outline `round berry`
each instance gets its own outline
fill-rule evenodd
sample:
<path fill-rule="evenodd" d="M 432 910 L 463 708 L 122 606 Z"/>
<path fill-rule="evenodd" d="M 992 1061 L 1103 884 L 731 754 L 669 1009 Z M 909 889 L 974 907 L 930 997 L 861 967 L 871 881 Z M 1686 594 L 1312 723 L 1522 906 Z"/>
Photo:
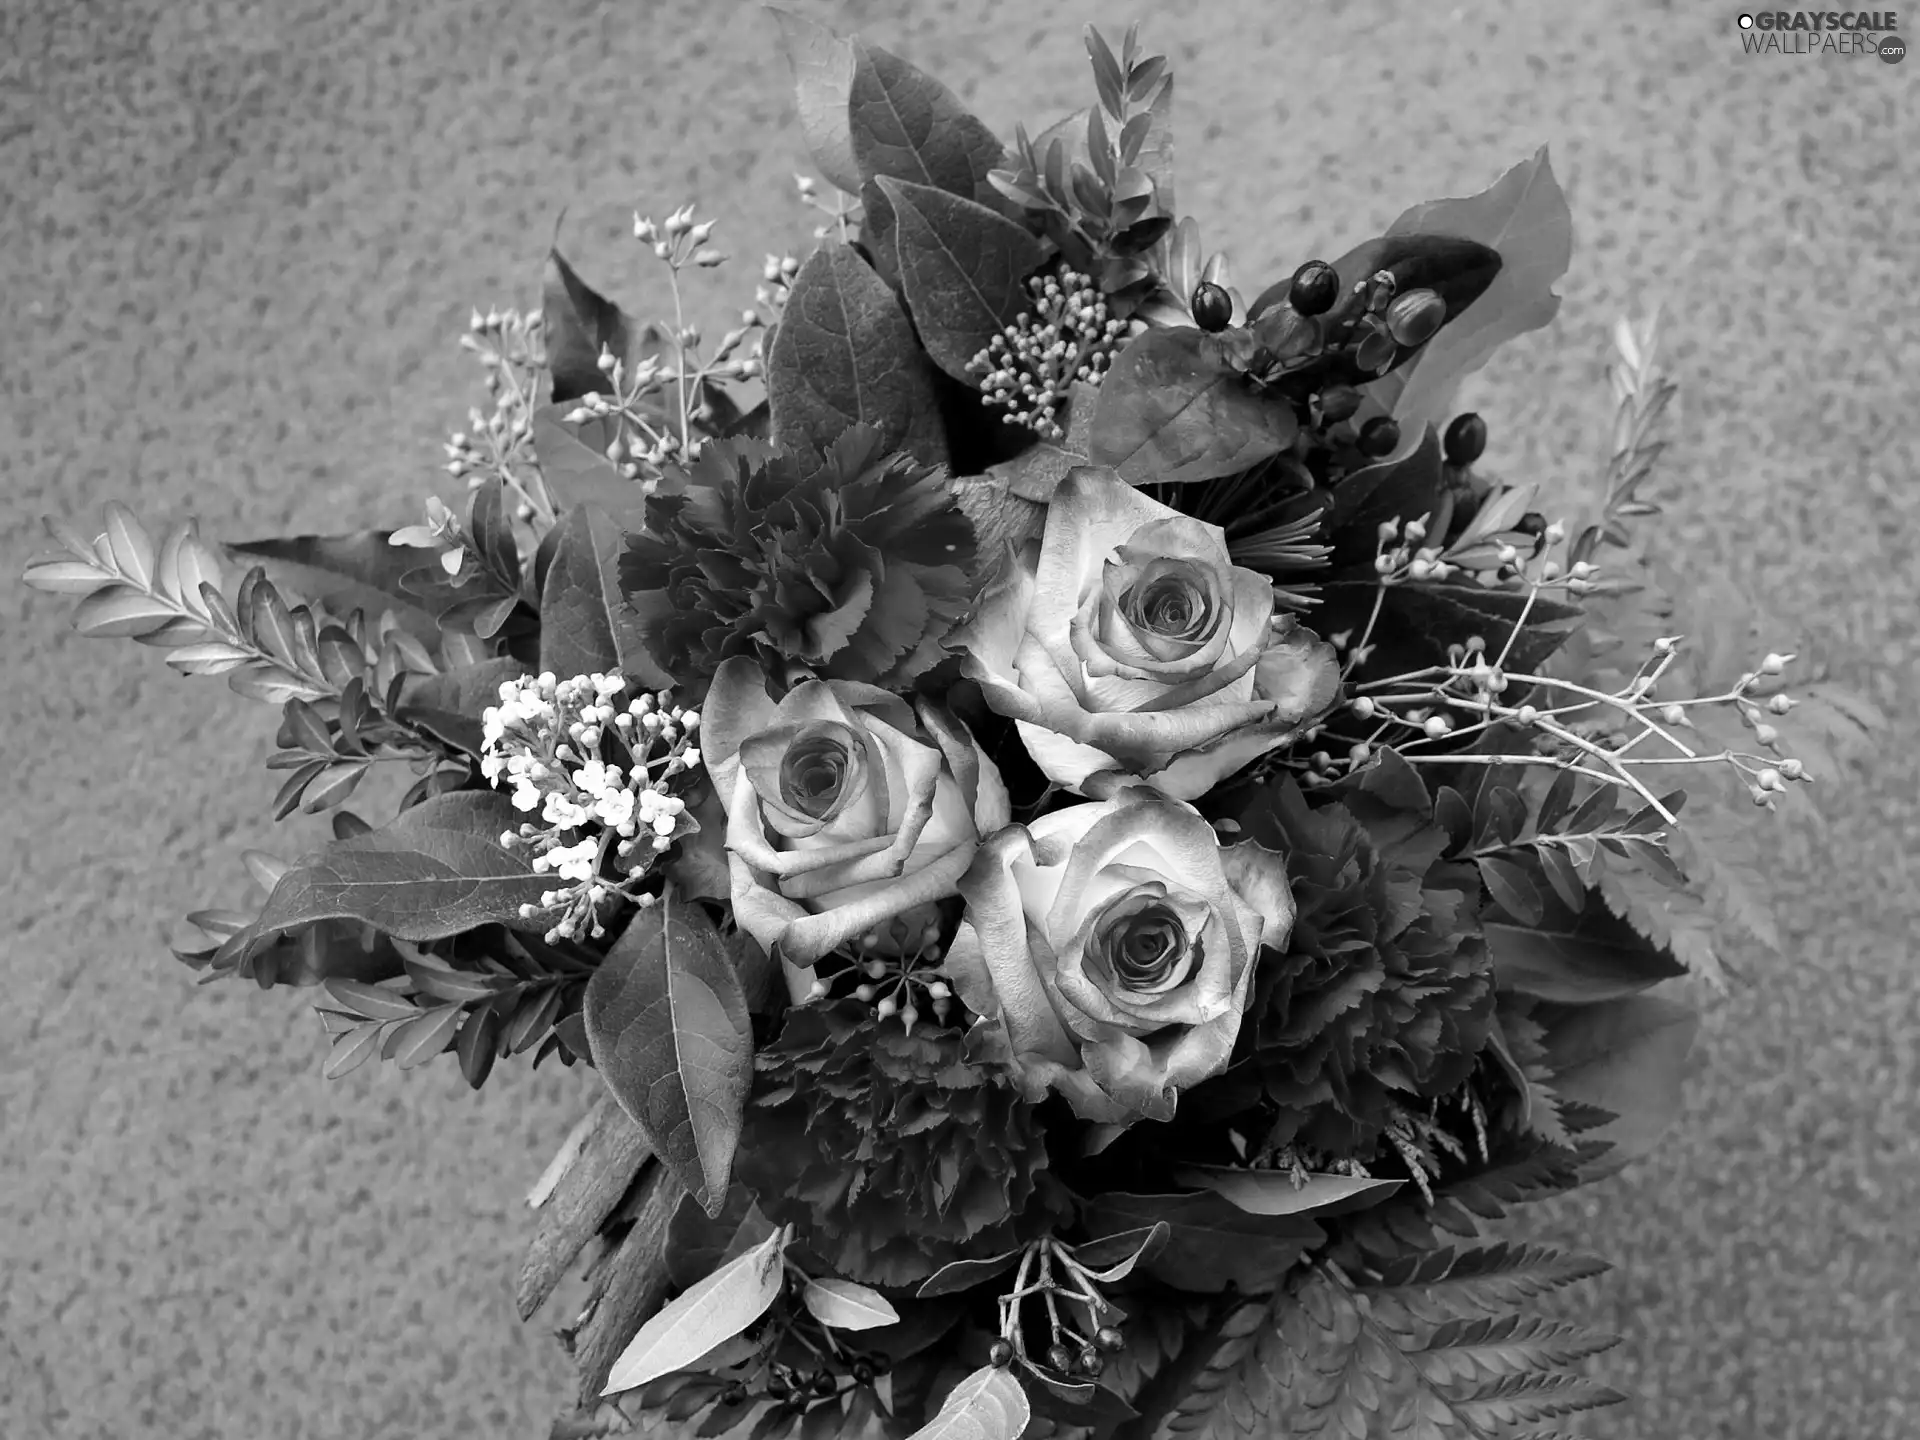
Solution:
<path fill-rule="evenodd" d="M 1321 412 L 1327 423 L 1337 423 L 1350 417 L 1358 410 L 1363 398 L 1359 390 L 1349 385 L 1333 385 L 1320 392 L 1318 399 Z"/>
<path fill-rule="evenodd" d="M 726 1386 L 721 1393 L 720 1402 L 726 1405 L 738 1405 L 744 1403 L 747 1397 L 747 1391 L 745 1385 L 740 1382 L 736 1381 Z"/>
<path fill-rule="evenodd" d="M 1543 536 L 1548 525 L 1542 513 L 1530 511 L 1522 515 L 1513 528 L 1519 532 L 1534 537 Z"/>
<path fill-rule="evenodd" d="M 1116 1353 L 1125 1348 L 1125 1338 L 1118 1329 L 1110 1326 L 1099 1328 L 1094 1338 L 1097 1345 L 1110 1353 Z"/>
<path fill-rule="evenodd" d="M 1448 463 L 1459 468 L 1471 466 L 1484 454 L 1487 440 L 1487 425 L 1477 413 L 1467 412 L 1455 417 L 1446 430 L 1444 437 L 1444 454 Z"/>
<path fill-rule="evenodd" d="M 1388 306 L 1384 317 L 1388 331 L 1399 345 L 1411 347 L 1423 344 L 1439 330 L 1446 320 L 1446 303 L 1434 290 L 1422 288 L 1410 291 L 1395 298 Z"/>
<path fill-rule="evenodd" d="M 1089 1345 L 1082 1349 L 1077 1359 L 1079 1372 L 1089 1377 L 1098 1377 L 1102 1372 L 1106 1363 L 1105 1358 L 1097 1349 Z"/>
<path fill-rule="evenodd" d="M 768 1397 L 777 1400 L 785 1399 L 791 1392 L 791 1388 L 786 1377 L 781 1373 L 777 1371 L 769 1377 L 766 1386 L 766 1393 Z"/>
<path fill-rule="evenodd" d="M 1388 455 L 1398 446 L 1400 439 L 1400 427 L 1392 417 L 1382 415 L 1370 419 L 1360 430 L 1357 443 L 1362 454 L 1372 458 L 1379 458 Z"/>
<path fill-rule="evenodd" d="M 1332 266 L 1323 261 L 1307 261 L 1295 272 L 1289 288 L 1288 301 L 1297 314 L 1308 317 L 1320 316 L 1331 310 L 1339 299 L 1340 283 L 1338 275 Z"/>
<path fill-rule="evenodd" d="M 812 1379 L 812 1388 L 815 1394 L 823 1397 L 834 1394 L 838 1388 L 835 1378 L 831 1372 L 824 1367 L 816 1371 Z"/>
<path fill-rule="evenodd" d="M 1062 1344 L 1056 1343 L 1050 1347 L 1047 1353 L 1047 1364 L 1057 1372 L 1066 1373 L 1070 1372 L 1075 1359 L 1074 1353 Z"/>
<path fill-rule="evenodd" d="M 854 1362 L 851 1373 L 856 1383 L 862 1385 L 871 1385 L 877 1376 L 872 1364 L 867 1359 L 861 1359 Z"/>
<path fill-rule="evenodd" d="M 1231 295 L 1221 286 L 1210 281 L 1202 281 L 1194 288 L 1190 300 L 1190 309 L 1195 322 L 1200 329 L 1209 333 L 1217 333 L 1227 328 L 1232 322 L 1234 306 Z"/>
<path fill-rule="evenodd" d="M 1012 1344 L 1004 1338 L 994 1341 L 989 1350 L 989 1361 L 995 1368 L 1006 1368 L 1011 1362 L 1015 1353 Z"/>

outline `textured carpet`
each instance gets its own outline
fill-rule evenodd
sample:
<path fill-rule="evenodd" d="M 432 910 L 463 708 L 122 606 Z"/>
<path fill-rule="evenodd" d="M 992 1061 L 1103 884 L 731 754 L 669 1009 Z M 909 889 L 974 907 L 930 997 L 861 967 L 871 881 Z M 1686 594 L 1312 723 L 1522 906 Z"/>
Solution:
<path fill-rule="evenodd" d="M 1617 1259 L 1604 1306 L 1629 1338 L 1609 1368 L 1641 1401 L 1591 1427 L 1618 1440 L 1895 1440 L 1920 1434 L 1920 1177 L 1915 855 L 1920 852 L 1916 402 L 1920 61 L 1743 55 L 1729 6 L 1208 3 L 1138 8 L 1179 69 L 1182 203 L 1254 278 L 1374 232 L 1412 201 L 1479 188 L 1545 140 L 1574 197 L 1579 242 L 1560 323 L 1503 354 L 1474 390 L 1505 474 L 1590 473 L 1603 446 L 1605 335 L 1617 314 L 1665 301 L 1684 400 L 1666 481 L 1676 546 L 1702 577 L 1737 577 L 1777 621 L 1768 643 L 1814 655 L 1897 717 L 1871 774 L 1828 785 L 1829 835 L 1771 835 L 1786 953 L 1743 955 L 1749 986 L 1712 1018 L 1688 1114 L 1662 1158 L 1532 1223 Z M 640 307 L 664 300 L 624 232 L 635 201 L 657 213 L 697 197 L 743 262 L 702 293 L 710 330 L 750 294 L 760 254 L 806 243 L 789 173 L 804 163 L 766 21 L 746 5 L 569 1 L 11 0 L 0 8 L 0 570 L 17 575 L 43 511 L 82 519 L 118 495 L 155 523 L 196 512 L 227 536 L 410 520 L 478 386 L 454 342 L 471 304 L 531 304 L 557 214 L 579 268 Z M 72 635 L 62 601 L 1 585 L 7 807 L 0 1059 L 0 1434 L 11 1440 L 347 1440 L 541 1435 L 565 1374 L 545 1331 L 515 1322 L 509 1287 L 526 1230 L 519 1199 L 586 1096 L 586 1076 L 507 1071 L 474 1100 L 449 1064 L 321 1081 L 321 1030 L 292 994 L 196 985 L 164 952 L 163 931 L 185 909 L 240 900 L 244 848 L 298 852 L 317 827 L 265 822 L 272 715 L 211 683 L 176 679 L 153 653 Z M 1131 9 L 1029 3 L 812 7 L 939 71 L 997 128 L 1065 112 L 1090 93 L 1076 29 L 1087 18 L 1120 28 Z"/>

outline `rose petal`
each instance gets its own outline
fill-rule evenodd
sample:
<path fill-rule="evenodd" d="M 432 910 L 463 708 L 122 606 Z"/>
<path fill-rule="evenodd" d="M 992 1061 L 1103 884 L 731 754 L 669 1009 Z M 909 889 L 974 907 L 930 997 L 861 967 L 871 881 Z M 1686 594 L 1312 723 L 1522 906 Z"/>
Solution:
<path fill-rule="evenodd" d="M 1287 873 L 1285 856 L 1250 840 L 1222 847 L 1220 857 L 1222 869 L 1232 887 L 1240 914 L 1241 932 L 1251 948 L 1284 948 L 1297 912 Z"/>
<path fill-rule="evenodd" d="M 872 892 L 839 907 L 791 921 L 777 941 L 781 958 L 797 965 L 812 965 L 827 953 L 886 922 L 907 909 L 955 894 L 958 881 L 973 859 L 978 846 L 970 842 L 947 853 L 925 867 L 886 884 L 872 887 Z"/>
<path fill-rule="evenodd" d="M 1339 699 L 1341 688 L 1340 666 L 1335 648 L 1288 616 L 1271 636 L 1256 668 L 1255 694 L 1276 704 L 1275 719 L 1305 725 L 1327 713 Z"/>
<path fill-rule="evenodd" d="M 767 693 L 764 673 L 756 662 L 740 656 L 723 661 L 715 672 L 702 711 L 700 741 L 704 762 L 722 794 L 731 789 L 730 776 L 722 783 L 721 771 L 733 763 L 743 739 L 775 722 L 777 710 Z"/>

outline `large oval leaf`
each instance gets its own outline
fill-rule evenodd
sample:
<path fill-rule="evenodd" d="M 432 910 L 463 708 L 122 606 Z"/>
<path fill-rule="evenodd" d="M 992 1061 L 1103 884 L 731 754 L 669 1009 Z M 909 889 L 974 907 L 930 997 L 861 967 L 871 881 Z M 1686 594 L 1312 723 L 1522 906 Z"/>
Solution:
<path fill-rule="evenodd" d="M 936 188 L 884 176 L 876 180 L 893 213 L 895 260 L 900 285 L 926 353 L 947 375 L 978 389 L 979 377 L 968 371 L 969 364 L 1020 311 L 1028 298 L 1024 279 L 1042 263 L 1045 253 L 1040 241 L 1018 224 L 981 205 Z"/>
<path fill-rule="evenodd" d="M 862 177 L 854 156 L 849 120 L 849 101 L 856 59 L 851 42 L 813 21 L 784 10 L 769 7 L 781 33 L 781 45 L 793 76 L 795 105 L 802 133 L 815 164 L 829 182 L 851 195 L 859 194 Z"/>
<path fill-rule="evenodd" d="M 1678 1113 L 1689 1053 L 1700 1023 L 1699 1013 L 1689 1006 L 1659 995 L 1641 994 L 1567 1010 L 1546 1020 L 1544 1041 L 1553 1070 L 1553 1088 L 1560 1099 L 1597 1107 L 1617 1117 L 1594 1134 L 1616 1147 L 1607 1159 L 1620 1163 L 1648 1154 Z"/>
<path fill-rule="evenodd" d="M 844 1279 L 828 1277 L 810 1280 L 801 1296 L 808 1311 L 823 1325 L 840 1330 L 858 1331 L 878 1328 L 898 1323 L 900 1315 L 884 1296 L 868 1287 Z"/>
<path fill-rule="evenodd" d="M 712 1215 L 723 1207 L 753 1067 L 749 1007 L 726 946 L 704 911 L 680 898 L 669 884 L 656 905 L 638 912 L 587 985 L 582 1014 L 593 1062 L 616 1099 L 644 1133 L 653 1150 Z"/>
<path fill-rule="evenodd" d="M 1576 914 L 1561 904 L 1534 926 L 1491 921 L 1484 926 L 1497 987 L 1550 1002 L 1581 1005 L 1602 1003 L 1639 993 L 1664 980 L 1686 973 L 1686 966 L 1601 905 L 1589 904 Z"/>
<path fill-rule="evenodd" d="M 627 1390 L 690 1365 L 740 1333 L 766 1313 L 780 1293 L 783 1277 L 783 1255 L 790 1231 L 782 1228 L 748 1251 L 713 1272 L 656 1312 L 642 1327 L 612 1365 L 603 1396 Z"/>
<path fill-rule="evenodd" d="M 849 245 L 824 245 L 801 266 L 770 348 L 767 375 L 772 431 L 776 442 L 793 450 L 821 454 L 855 424 L 870 424 L 880 433 L 884 450 L 905 450 L 927 465 L 945 461 L 946 447 L 932 368 L 892 290 Z"/>
<path fill-rule="evenodd" d="M 1092 459 L 1134 484 L 1195 482 L 1235 474 L 1285 449 L 1296 437 L 1299 426 L 1288 401 L 1257 389 L 1247 377 L 1233 368 L 1219 339 L 1197 329 L 1150 329 L 1123 348 L 1099 388 L 1091 436 Z"/>
<path fill-rule="evenodd" d="M 963 197 L 974 198 L 985 184 L 988 173 L 1001 162 L 1005 149 L 991 131 L 943 84 L 885 50 L 853 40 L 854 68 L 847 95 L 851 150 L 863 181 L 886 176 L 935 187 Z"/>
<path fill-rule="evenodd" d="M 1031 1406 L 1018 1380 L 1007 1370 L 989 1365 L 970 1374 L 955 1387 L 931 1421 L 913 1433 L 909 1440 L 1014 1440 L 1024 1432 L 1032 1417 Z"/>
<path fill-rule="evenodd" d="M 1224 1167 L 1193 1167 L 1176 1172 L 1176 1181 L 1213 1191 L 1239 1208 L 1255 1215 L 1308 1217 L 1346 1213 L 1380 1202 L 1399 1189 L 1404 1182 L 1397 1180 L 1379 1180 L 1331 1174 L 1312 1174 L 1297 1186 L 1289 1172 L 1243 1170 Z"/>
<path fill-rule="evenodd" d="M 623 539 L 619 525 L 595 507 L 583 504 L 571 509 L 556 529 L 552 557 L 544 575 L 541 598 L 540 668 L 563 678 L 602 672 L 619 672 L 640 685 L 662 689 L 674 683 L 646 649 L 638 619 L 618 589 L 617 559 Z"/>

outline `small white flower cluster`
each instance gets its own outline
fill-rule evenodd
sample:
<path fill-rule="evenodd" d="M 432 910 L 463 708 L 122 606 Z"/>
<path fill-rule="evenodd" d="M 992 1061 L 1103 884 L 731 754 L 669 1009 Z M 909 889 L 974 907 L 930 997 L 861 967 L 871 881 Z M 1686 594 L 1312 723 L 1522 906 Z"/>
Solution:
<path fill-rule="evenodd" d="M 626 700 L 627 680 L 618 674 L 595 674 L 560 680 L 552 672 L 502 683 L 499 704 L 484 712 L 482 774 L 498 788 L 511 788 L 514 807 L 539 817 L 500 837 L 506 847 L 532 849 L 532 868 L 566 881 L 566 887 L 544 893 L 541 906 L 523 906 L 523 916 L 559 911 L 548 940 L 604 934 L 601 915 L 624 898 L 651 905 L 653 897 L 635 889 L 654 856 L 697 827 L 682 798 L 669 792 L 672 779 L 700 766 L 701 756 L 693 741 L 700 720 L 697 712 L 675 708 L 663 697 L 642 693 Z"/>
<path fill-rule="evenodd" d="M 1006 423 L 1026 426 L 1048 440 L 1064 438 L 1056 416 L 1076 380 L 1098 386 L 1120 344 L 1129 336 L 1129 322 L 1111 318 L 1104 298 L 1088 276 L 1064 267 L 1058 275 L 1036 276 L 1027 283 L 1035 301 L 1035 312 L 1024 312 L 969 363 L 968 369 L 982 377 L 982 403 L 1007 408 Z"/>

